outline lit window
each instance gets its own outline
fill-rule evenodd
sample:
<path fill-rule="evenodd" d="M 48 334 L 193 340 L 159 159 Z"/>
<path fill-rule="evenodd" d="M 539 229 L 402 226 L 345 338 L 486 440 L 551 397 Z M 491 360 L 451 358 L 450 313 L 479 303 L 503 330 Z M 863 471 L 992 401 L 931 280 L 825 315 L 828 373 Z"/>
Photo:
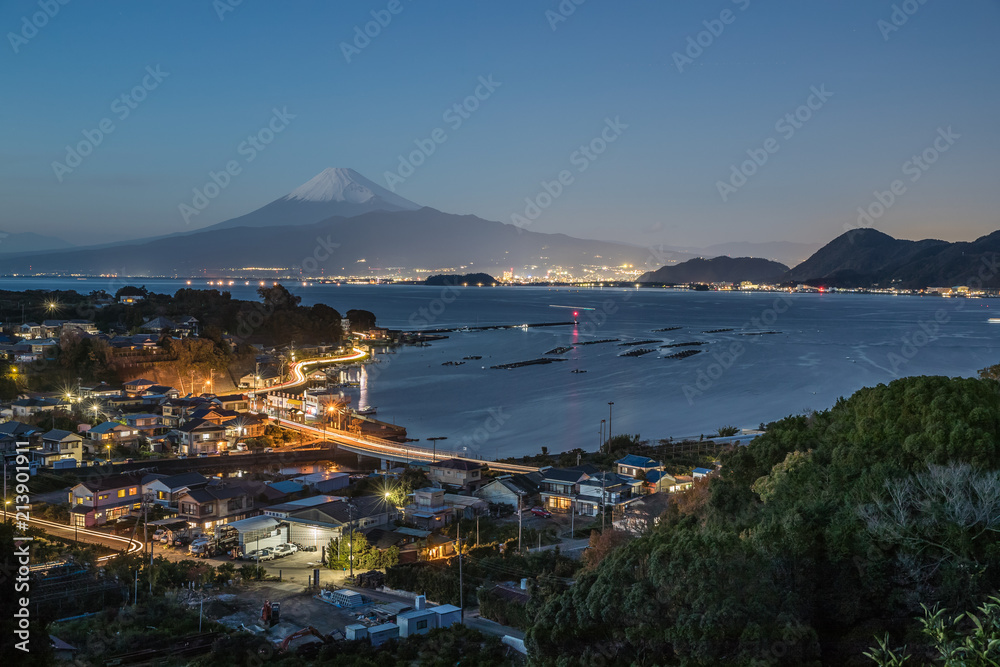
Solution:
<path fill-rule="evenodd" d="M 131 495 L 136 495 L 137 493 L 137 487 L 131 487 L 130 489 L 129 487 L 128 494 Z"/>
<path fill-rule="evenodd" d="M 123 489 L 117 492 L 118 497 L 121 498 L 125 497 L 125 490 Z"/>

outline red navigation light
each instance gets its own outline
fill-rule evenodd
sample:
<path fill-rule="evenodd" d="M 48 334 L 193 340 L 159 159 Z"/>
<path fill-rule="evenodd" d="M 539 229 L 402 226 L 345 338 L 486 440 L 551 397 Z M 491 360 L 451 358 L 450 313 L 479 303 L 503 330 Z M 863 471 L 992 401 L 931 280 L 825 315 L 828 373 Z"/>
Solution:
<path fill-rule="evenodd" d="M 578 312 L 576 311 L 574 311 L 573 315 L 575 319 L 578 315 Z"/>

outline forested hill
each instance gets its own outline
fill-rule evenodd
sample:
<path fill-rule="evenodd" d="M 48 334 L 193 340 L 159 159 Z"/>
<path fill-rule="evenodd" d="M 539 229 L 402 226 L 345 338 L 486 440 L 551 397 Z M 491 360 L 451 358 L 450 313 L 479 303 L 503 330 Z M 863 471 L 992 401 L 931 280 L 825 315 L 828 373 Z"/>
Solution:
<path fill-rule="evenodd" d="M 956 613 L 974 609 L 1000 588 L 1000 444 L 1000 385 L 992 380 L 913 377 L 862 390 L 825 412 L 788 418 L 769 425 L 764 436 L 724 457 L 721 475 L 677 498 L 654 531 L 617 549 L 566 592 L 546 602 L 526 640 L 536 665 L 873 665 L 863 654 L 888 632 L 890 646 L 908 645 L 908 652 L 920 657 L 926 651 L 916 618 L 935 603 Z M 921 659 L 904 664 L 931 664 Z"/>

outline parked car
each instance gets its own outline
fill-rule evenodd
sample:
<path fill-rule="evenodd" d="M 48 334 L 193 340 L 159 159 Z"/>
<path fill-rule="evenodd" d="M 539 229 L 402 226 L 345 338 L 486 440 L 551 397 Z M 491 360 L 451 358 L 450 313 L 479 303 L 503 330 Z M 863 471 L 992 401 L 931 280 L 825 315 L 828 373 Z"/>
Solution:
<path fill-rule="evenodd" d="M 246 552 L 245 560 L 255 561 L 259 560 L 264 561 L 274 560 L 276 556 L 271 549 L 267 548 Z"/>
<path fill-rule="evenodd" d="M 297 543 L 286 543 L 284 546 L 290 547 L 292 552 L 294 553 L 300 550 L 301 546 Z"/>
<path fill-rule="evenodd" d="M 552 518 L 552 513 L 545 509 L 541 507 L 535 507 L 530 510 L 533 515 L 545 518 Z"/>
<path fill-rule="evenodd" d="M 275 557 L 282 557 L 293 554 L 295 550 L 290 544 L 284 543 L 286 544 L 281 544 L 273 548 L 272 551 Z"/>
<path fill-rule="evenodd" d="M 264 453 L 273 453 L 273 448 L 269 447 L 268 447 L 264 449 Z"/>
<path fill-rule="evenodd" d="M 161 541 L 166 535 L 166 531 L 162 529 L 158 529 L 153 532 L 151 540 L 156 541 Z"/>

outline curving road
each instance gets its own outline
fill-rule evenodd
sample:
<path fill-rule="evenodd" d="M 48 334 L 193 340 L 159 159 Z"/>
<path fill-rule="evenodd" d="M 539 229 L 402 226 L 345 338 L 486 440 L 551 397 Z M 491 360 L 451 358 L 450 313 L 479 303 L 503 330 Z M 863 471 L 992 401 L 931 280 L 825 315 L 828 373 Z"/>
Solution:
<path fill-rule="evenodd" d="M 267 388 L 256 390 L 251 394 L 265 394 L 273 391 L 289 389 L 305 384 L 307 380 L 305 370 L 312 366 L 324 365 L 336 363 L 359 361 L 368 357 L 369 353 L 355 347 L 352 354 L 339 357 L 322 357 L 295 362 L 288 367 L 293 378 L 286 382 Z"/>
<path fill-rule="evenodd" d="M 279 418 L 277 421 L 286 428 L 330 440 L 373 455 L 387 455 L 404 459 L 417 458 L 434 460 L 435 452 L 430 449 L 399 444 L 388 440 L 367 436 L 361 436 L 334 429 L 324 429 Z M 368 353 L 355 347 L 352 354 L 339 357 L 329 357 L 304 360 L 292 364 L 290 368 L 293 378 L 287 382 L 254 392 L 256 394 L 265 394 L 273 391 L 289 389 L 303 385 L 307 382 L 306 369 L 313 366 L 344 362 L 360 361 L 368 357 Z M 517 473 L 538 471 L 537 467 L 489 462 L 489 467 L 494 470 Z M 438 457 L 454 458 L 481 463 L 485 463 L 478 459 L 462 457 L 440 450 Z"/>
<path fill-rule="evenodd" d="M 89 538 L 86 541 L 98 544 L 127 553 L 135 553 L 144 549 L 141 541 L 84 528 L 75 529 L 74 527 L 42 519 L 30 518 L 29 523 L 44 530 L 47 534 L 66 539 L 73 540 L 79 537 Z M 99 564 L 119 555 L 114 554 L 98 558 Z"/>

